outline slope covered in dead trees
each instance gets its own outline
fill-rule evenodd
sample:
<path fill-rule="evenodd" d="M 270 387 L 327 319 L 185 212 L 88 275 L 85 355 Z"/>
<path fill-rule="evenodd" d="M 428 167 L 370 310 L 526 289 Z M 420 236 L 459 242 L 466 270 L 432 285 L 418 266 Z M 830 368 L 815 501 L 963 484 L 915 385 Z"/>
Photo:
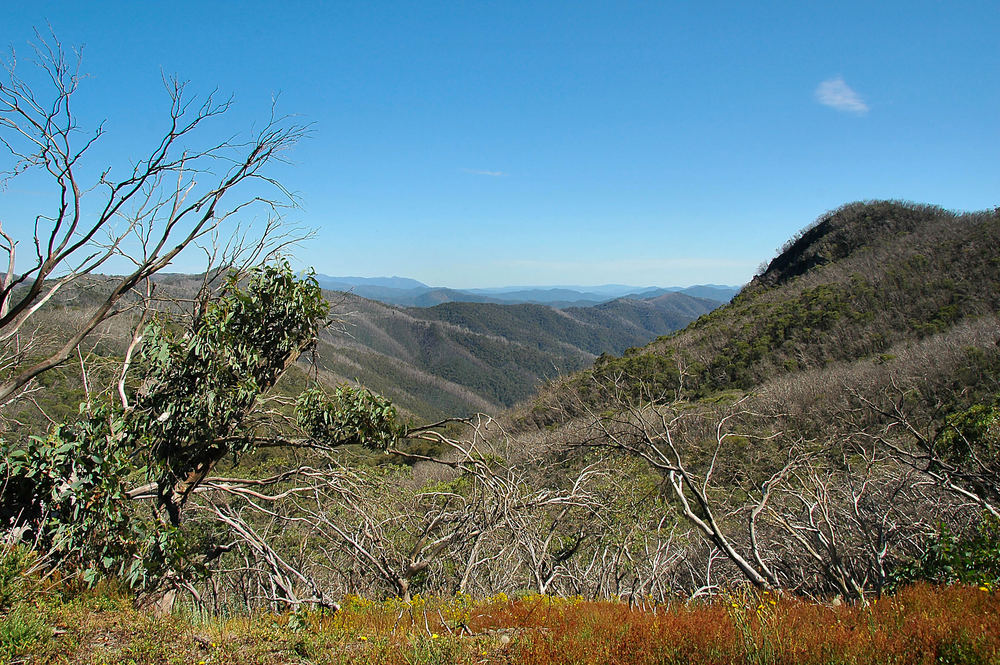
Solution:
<path fill-rule="evenodd" d="M 1000 466 L 1000 238 L 1000 211 L 959 214 L 928 206 L 882 201 L 846 205 L 802 231 L 730 304 L 700 318 L 684 330 L 618 357 L 602 356 L 593 368 L 548 387 L 529 408 L 515 415 L 514 424 L 528 432 L 539 426 L 571 450 L 606 453 L 610 459 L 631 460 L 658 477 L 669 523 L 687 533 L 681 556 L 687 567 L 703 570 L 702 588 L 712 588 L 714 580 L 744 579 L 760 587 L 780 587 L 861 597 L 922 575 L 941 582 L 997 574 L 1000 564 L 997 530 Z M 674 585 L 690 585 L 663 569 Z"/>

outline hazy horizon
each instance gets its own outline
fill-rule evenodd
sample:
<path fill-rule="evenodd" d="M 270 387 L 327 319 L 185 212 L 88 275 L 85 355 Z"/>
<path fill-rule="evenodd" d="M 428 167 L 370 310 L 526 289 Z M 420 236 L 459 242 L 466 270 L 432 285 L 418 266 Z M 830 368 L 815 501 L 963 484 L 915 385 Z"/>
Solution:
<path fill-rule="evenodd" d="M 333 275 L 316 271 L 317 275 L 334 280 L 343 279 L 373 280 L 390 279 L 412 279 L 430 288 L 444 288 L 456 290 L 484 290 L 507 289 L 517 290 L 544 289 L 571 289 L 576 290 L 605 289 L 613 287 L 624 288 L 649 289 L 663 288 L 668 289 L 676 288 L 681 289 L 699 286 L 727 288 L 741 288 L 744 284 L 702 283 L 680 284 L 630 284 L 621 282 L 596 284 L 497 284 L 473 285 L 430 284 L 405 275 Z"/>

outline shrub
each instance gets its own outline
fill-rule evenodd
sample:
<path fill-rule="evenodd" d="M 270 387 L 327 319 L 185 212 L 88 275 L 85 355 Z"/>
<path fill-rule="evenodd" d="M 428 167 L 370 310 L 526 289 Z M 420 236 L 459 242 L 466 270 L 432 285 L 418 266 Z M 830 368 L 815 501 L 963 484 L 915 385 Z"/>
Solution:
<path fill-rule="evenodd" d="M 940 528 L 939 533 L 926 541 L 924 555 L 899 567 L 891 576 L 891 588 L 896 588 L 902 584 L 920 580 L 943 584 L 960 583 L 977 585 L 988 590 L 1000 587 L 1000 521 L 985 517 L 972 533 L 960 536 L 952 533 L 944 524 Z"/>

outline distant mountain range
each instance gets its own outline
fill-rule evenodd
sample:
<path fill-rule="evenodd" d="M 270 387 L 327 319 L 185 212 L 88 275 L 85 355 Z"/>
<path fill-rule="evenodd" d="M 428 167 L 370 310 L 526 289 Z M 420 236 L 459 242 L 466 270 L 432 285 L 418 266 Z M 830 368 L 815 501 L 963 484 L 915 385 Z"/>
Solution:
<path fill-rule="evenodd" d="M 487 302 L 447 302 L 429 307 L 400 308 L 348 293 L 327 293 L 343 324 L 326 330 L 314 355 L 325 381 L 355 380 L 380 393 L 410 413 L 432 419 L 481 411 L 495 413 L 531 396 L 543 381 L 590 366 L 601 353 L 618 354 L 683 327 L 689 322 L 719 307 L 721 302 L 671 291 L 643 299 L 621 298 L 588 307 L 556 308 L 535 303 Z"/>
<path fill-rule="evenodd" d="M 541 304 L 556 308 L 587 307 L 622 298 L 645 300 L 669 293 L 678 293 L 725 303 L 730 301 L 741 287 L 709 284 L 686 287 L 644 287 L 616 284 L 596 286 L 516 286 L 488 288 L 452 289 L 445 287 L 433 287 L 412 279 L 394 276 L 369 278 L 344 276 L 339 277 L 317 274 L 316 278 L 323 288 L 334 291 L 341 291 L 388 304 L 407 307 L 430 307 L 449 302 L 461 302 L 511 304 Z"/>
<path fill-rule="evenodd" d="M 635 291 L 636 287 L 623 286 L 530 288 L 518 287 L 489 290 L 494 295 L 433 288 L 405 278 L 321 278 L 323 284 L 354 288 L 355 293 L 325 289 L 336 323 L 322 333 L 316 352 L 307 355 L 318 363 L 320 380 L 329 384 L 354 380 L 390 398 L 406 412 L 423 420 L 481 412 L 497 413 L 530 397 L 544 381 L 591 366 L 602 353 L 619 354 L 679 329 L 723 303 L 665 289 L 641 289 L 631 297 L 608 300 L 595 305 L 562 307 L 514 301 L 536 291 L 539 298 L 576 298 L 583 292 L 604 298 L 610 293 Z M 95 307 L 115 279 L 93 274 L 70 289 L 59 290 L 46 309 L 46 329 L 69 327 L 87 308 Z M 163 303 L 181 303 L 195 298 L 204 281 L 203 276 L 174 273 L 157 275 L 157 291 Z M 131 333 L 127 319 L 115 319 L 116 325 L 103 330 L 87 351 L 117 361 L 125 353 Z M 73 377 L 70 398 L 45 406 L 61 417 L 71 417 L 82 396 L 82 388 Z M 411 293 L 412 306 L 402 307 L 359 296 L 358 291 L 394 296 Z M 306 382 L 307 371 L 304 365 L 287 381 Z"/>

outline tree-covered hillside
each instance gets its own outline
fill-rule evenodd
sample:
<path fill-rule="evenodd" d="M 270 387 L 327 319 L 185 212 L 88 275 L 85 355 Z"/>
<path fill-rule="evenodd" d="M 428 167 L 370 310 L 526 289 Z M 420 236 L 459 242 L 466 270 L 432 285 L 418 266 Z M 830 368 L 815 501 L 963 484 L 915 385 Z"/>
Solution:
<path fill-rule="evenodd" d="M 462 415 L 475 411 L 497 412 L 529 397 L 542 382 L 589 366 L 600 353 L 618 353 L 680 327 L 717 306 L 719 302 L 673 293 L 647 301 L 621 299 L 593 307 L 558 310 L 549 306 L 454 302 L 427 308 L 399 309 L 345 294 L 329 294 L 342 321 L 323 335 L 317 354 L 320 367 L 342 378 L 354 379 L 388 396 L 409 411 L 429 418 Z"/>
<path fill-rule="evenodd" d="M 994 314 L 1000 307 L 1000 212 L 958 214 L 930 206 L 883 201 L 847 205 L 820 219 L 793 239 L 731 303 L 699 318 L 684 330 L 661 338 L 618 359 L 603 358 L 587 376 L 609 376 L 619 371 L 660 390 L 674 390 L 682 384 L 689 395 L 703 395 L 728 388 L 747 390 L 766 380 L 786 373 L 821 368 L 834 363 L 892 355 L 894 347 L 951 330 L 957 324 Z M 586 383 L 582 375 L 574 381 Z"/>

